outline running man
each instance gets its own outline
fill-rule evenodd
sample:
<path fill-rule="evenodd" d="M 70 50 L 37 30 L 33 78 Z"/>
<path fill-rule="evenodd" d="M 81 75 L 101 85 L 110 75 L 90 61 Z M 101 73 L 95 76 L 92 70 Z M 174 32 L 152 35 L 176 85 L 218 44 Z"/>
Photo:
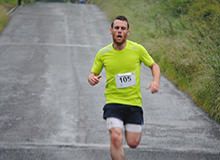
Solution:
<path fill-rule="evenodd" d="M 140 71 L 142 62 L 151 69 L 152 74 L 153 78 L 151 83 L 148 89 L 153 93 L 158 92 L 160 83 L 160 68 L 154 61 L 143 46 L 127 39 L 129 32 L 129 22 L 125 16 L 117 16 L 113 21 L 111 25 L 110 31 L 112 35 L 113 42 L 105 47 L 99 50 L 95 57 L 95 58 L 88 80 L 89 84 L 93 86 L 99 83 L 101 79 L 101 75 L 100 74 L 103 68 L 105 68 L 106 74 L 106 82 L 105 93 L 106 103 L 103 109 L 104 110 L 103 117 L 106 121 L 109 132 L 110 138 L 110 151 L 112 160 L 124 160 L 125 158 L 123 146 L 123 134 L 125 134 L 125 138 L 127 143 L 130 148 L 136 148 L 139 144 L 141 139 L 142 131 L 142 127 L 144 122 L 143 117 L 142 102 L 142 98 L 140 88 Z"/>

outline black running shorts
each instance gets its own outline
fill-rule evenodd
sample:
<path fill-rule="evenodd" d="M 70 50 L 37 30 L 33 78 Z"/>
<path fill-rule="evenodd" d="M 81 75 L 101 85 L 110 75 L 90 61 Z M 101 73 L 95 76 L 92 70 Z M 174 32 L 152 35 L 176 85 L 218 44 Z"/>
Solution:
<path fill-rule="evenodd" d="M 143 111 L 141 107 L 128 105 L 120 104 L 106 104 L 103 109 L 104 113 L 103 114 L 103 118 L 106 119 L 111 117 L 117 118 L 123 121 L 124 123 L 124 125 L 129 124 L 134 124 L 143 125 L 144 123 L 143 115 Z"/>

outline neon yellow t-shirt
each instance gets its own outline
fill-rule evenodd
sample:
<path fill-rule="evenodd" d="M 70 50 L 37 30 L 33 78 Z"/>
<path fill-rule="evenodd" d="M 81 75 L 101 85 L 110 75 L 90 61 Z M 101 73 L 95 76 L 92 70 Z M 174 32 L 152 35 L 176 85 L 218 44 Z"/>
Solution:
<path fill-rule="evenodd" d="M 106 83 L 105 90 L 106 104 L 113 103 L 124 104 L 136 106 L 142 106 L 142 98 L 140 88 L 140 71 L 142 62 L 147 66 L 152 66 L 155 62 L 143 46 L 127 39 L 126 43 L 126 47 L 122 50 L 115 50 L 111 44 L 110 44 L 103 48 L 99 50 L 96 56 L 92 67 L 91 72 L 99 75 L 104 66 L 106 73 Z"/>

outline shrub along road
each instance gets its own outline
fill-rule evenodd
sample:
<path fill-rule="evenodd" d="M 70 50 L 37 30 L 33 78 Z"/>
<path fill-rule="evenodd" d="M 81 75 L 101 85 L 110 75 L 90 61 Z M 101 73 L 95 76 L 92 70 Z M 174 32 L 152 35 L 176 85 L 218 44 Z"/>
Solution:
<path fill-rule="evenodd" d="M 104 71 L 102 83 L 95 87 L 90 87 L 87 83 L 87 77 L 95 55 L 98 49 L 111 41 L 111 37 L 108 31 L 110 24 L 104 15 L 96 6 L 64 3 L 38 3 L 23 7 L 19 7 L 13 15 L 9 24 L 0 37 L 0 131 L 0 160 L 26 160 L 30 159 L 53 160 L 102 160 L 109 160 L 108 139 L 105 123 L 102 119 L 102 107 L 104 103 L 103 95 L 105 76 Z M 146 89 L 151 77 L 149 70 L 143 67 L 142 72 L 142 86 L 145 121 L 142 142 L 138 149 L 132 150 L 126 147 L 126 154 L 128 159 L 144 160 L 148 159 L 165 160 L 217 160 L 220 155 L 220 126 L 208 118 L 206 114 L 196 107 L 188 97 L 179 91 L 168 81 L 162 76 L 161 83 L 161 89 L 159 93 L 153 95 Z"/>

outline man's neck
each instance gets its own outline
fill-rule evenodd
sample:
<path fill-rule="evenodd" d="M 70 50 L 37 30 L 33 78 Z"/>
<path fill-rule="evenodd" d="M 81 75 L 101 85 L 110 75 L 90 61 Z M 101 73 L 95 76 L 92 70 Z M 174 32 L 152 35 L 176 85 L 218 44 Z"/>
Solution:
<path fill-rule="evenodd" d="M 121 44 L 113 43 L 113 48 L 117 50 L 123 50 L 124 49 L 126 45 L 126 40 L 125 42 Z"/>

